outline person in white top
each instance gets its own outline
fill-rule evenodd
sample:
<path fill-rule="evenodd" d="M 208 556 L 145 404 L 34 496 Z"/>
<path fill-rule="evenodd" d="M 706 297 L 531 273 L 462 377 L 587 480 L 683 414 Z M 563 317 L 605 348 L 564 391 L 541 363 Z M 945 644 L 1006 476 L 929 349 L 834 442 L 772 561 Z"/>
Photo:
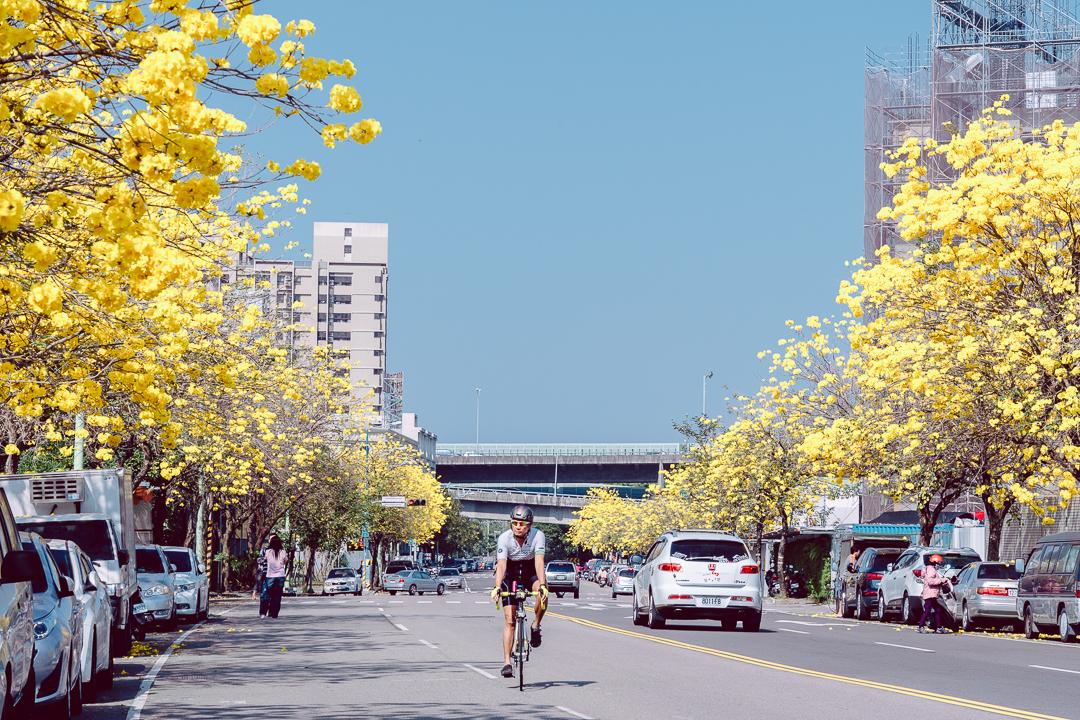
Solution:
<path fill-rule="evenodd" d="M 266 586 L 269 597 L 268 616 L 272 618 L 277 618 L 279 614 L 286 573 L 287 554 L 283 547 L 283 543 L 277 535 L 273 535 L 270 539 L 269 545 L 264 555 L 267 567 L 266 572 Z"/>
<path fill-rule="evenodd" d="M 500 592 L 512 592 L 515 586 L 528 588 L 538 594 L 530 640 L 531 647 L 539 647 L 541 643 L 541 622 L 546 606 L 547 591 L 544 558 L 546 550 L 546 540 L 543 532 L 533 528 L 533 513 L 527 506 L 519 505 L 511 511 L 511 529 L 501 534 L 497 542 L 495 583 L 492 592 L 492 599 L 497 602 L 501 599 Z M 502 603 L 505 621 L 503 631 L 503 677 L 512 677 L 511 653 L 515 620 L 513 597 Z"/>

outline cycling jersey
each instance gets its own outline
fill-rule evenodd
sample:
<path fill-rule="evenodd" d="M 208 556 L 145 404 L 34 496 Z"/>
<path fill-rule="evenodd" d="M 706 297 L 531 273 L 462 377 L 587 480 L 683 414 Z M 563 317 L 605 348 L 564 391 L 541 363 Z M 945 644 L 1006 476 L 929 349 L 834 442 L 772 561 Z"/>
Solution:
<path fill-rule="evenodd" d="M 544 532 L 531 528 L 524 542 L 519 544 L 512 531 L 508 530 L 501 534 L 497 542 L 496 555 L 497 560 L 506 560 L 506 571 L 501 589 L 505 592 L 511 591 L 513 583 L 531 590 L 538 579 L 535 567 L 535 558 L 544 556 L 546 548 Z"/>

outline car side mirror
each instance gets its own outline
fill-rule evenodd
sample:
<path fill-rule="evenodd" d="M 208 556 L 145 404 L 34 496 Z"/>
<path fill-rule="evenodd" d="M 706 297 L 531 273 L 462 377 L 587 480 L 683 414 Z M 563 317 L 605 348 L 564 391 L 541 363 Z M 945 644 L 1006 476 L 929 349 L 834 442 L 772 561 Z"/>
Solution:
<path fill-rule="evenodd" d="M 72 589 L 74 582 L 71 578 L 62 575 L 59 579 L 58 596 L 61 599 L 74 596 L 74 592 Z"/>
<path fill-rule="evenodd" d="M 117 559 L 119 564 L 123 566 L 128 564 L 130 560 L 130 556 L 127 550 L 119 550 L 117 553 Z"/>
<path fill-rule="evenodd" d="M 887 572 L 891 572 L 894 568 L 894 564 L 892 563 L 888 563 L 886 569 Z"/>
<path fill-rule="evenodd" d="M 24 550 L 12 550 L 7 553 L 0 564 L 0 584 L 8 584 L 20 582 L 32 582 L 44 574 L 36 552 Z"/>

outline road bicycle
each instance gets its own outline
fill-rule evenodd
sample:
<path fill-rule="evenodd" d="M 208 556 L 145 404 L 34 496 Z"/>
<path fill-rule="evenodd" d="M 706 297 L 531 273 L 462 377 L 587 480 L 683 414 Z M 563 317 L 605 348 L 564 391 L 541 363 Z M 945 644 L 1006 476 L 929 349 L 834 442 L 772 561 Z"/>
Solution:
<path fill-rule="evenodd" d="M 524 690 L 524 664 L 529 658 L 531 647 L 527 634 L 528 622 L 525 605 L 525 600 L 530 597 L 537 597 L 537 603 L 542 603 L 543 599 L 538 594 L 523 588 L 519 588 L 514 581 L 510 592 L 500 592 L 500 596 L 504 598 L 514 597 L 515 618 L 514 640 L 511 659 L 517 662 L 517 674 L 519 681 L 519 692 Z"/>

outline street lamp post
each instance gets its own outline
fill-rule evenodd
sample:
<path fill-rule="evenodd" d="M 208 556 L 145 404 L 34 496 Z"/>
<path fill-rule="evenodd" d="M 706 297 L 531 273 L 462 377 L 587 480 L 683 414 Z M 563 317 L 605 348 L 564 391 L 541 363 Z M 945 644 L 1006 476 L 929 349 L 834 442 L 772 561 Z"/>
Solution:
<path fill-rule="evenodd" d="M 479 434 L 480 412 L 480 396 L 481 388 L 476 386 L 475 391 L 475 443 L 477 452 L 479 452 Z"/>
<path fill-rule="evenodd" d="M 707 419 L 706 390 L 706 381 L 714 376 L 712 371 L 709 371 L 703 375 L 702 388 L 702 417 Z"/>

